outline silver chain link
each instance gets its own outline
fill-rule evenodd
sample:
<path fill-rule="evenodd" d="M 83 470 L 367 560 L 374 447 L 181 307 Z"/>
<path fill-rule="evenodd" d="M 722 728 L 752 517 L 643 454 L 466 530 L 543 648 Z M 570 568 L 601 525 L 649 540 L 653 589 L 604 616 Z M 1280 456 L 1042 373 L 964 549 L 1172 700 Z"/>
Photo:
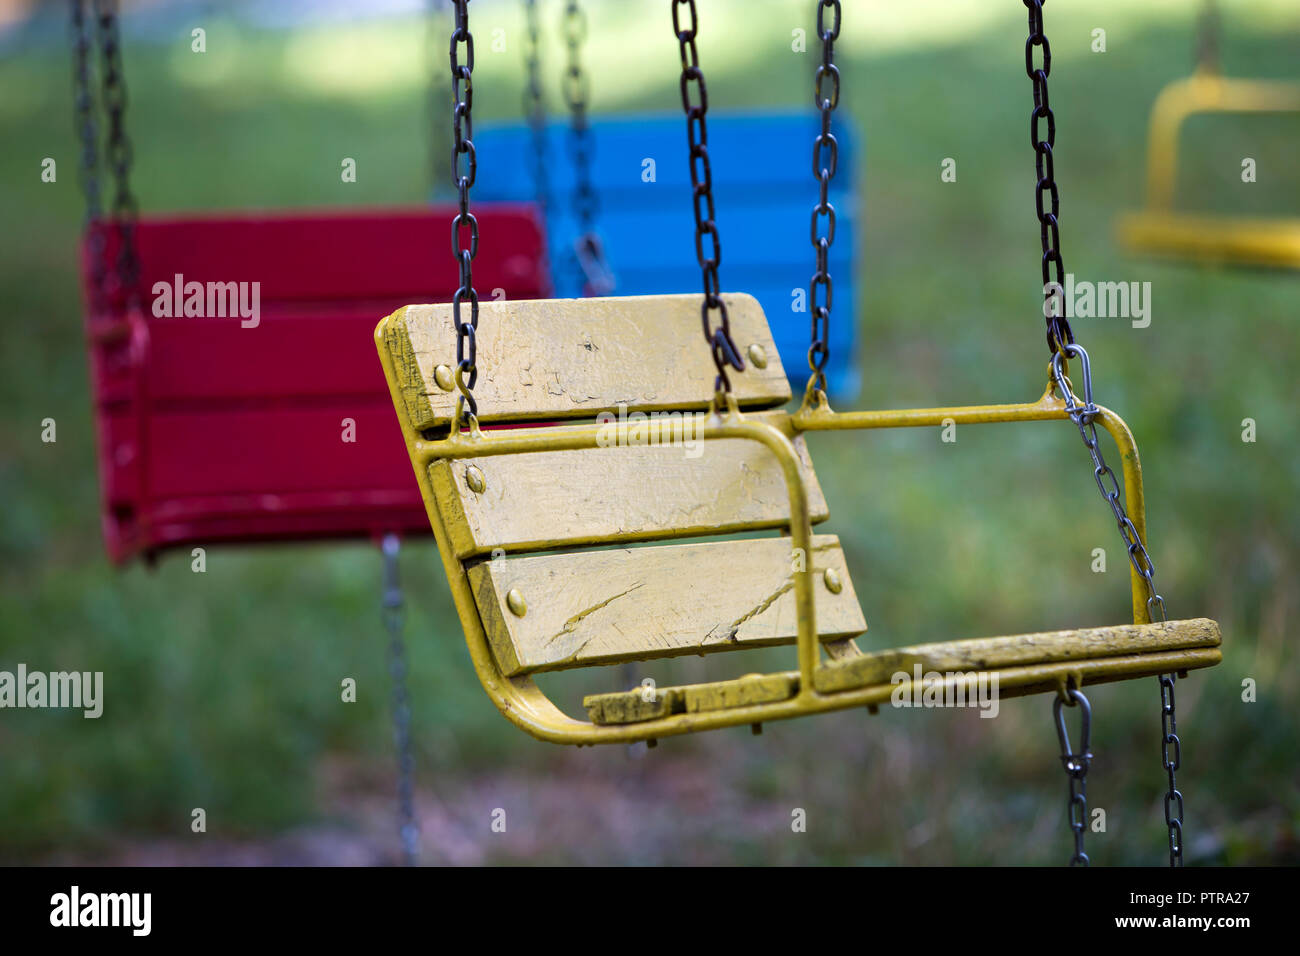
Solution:
<path fill-rule="evenodd" d="M 1176 785 L 1176 772 L 1181 762 L 1181 746 L 1176 730 L 1176 718 L 1174 694 L 1176 676 L 1170 673 L 1158 677 L 1161 695 L 1162 750 L 1162 763 L 1167 775 L 1168 788 L 1164 798 L 1164 813 L 1169 839 L 1169 867 L 1183 867 L 1183 797 Z M 1171 757 L 1170 750 L 1171 745 L 1173 749 Z M 1176 802 L 1177 810 L 1173 809 Z"/>
<path fill-rule="evenodd" d="M 1061 760 L 1068 777 L 1069 795 L 1067 806 L 1067 818 L 1074 841 L 1074 852 L 1069 865 L 1089 866 L 1090 862 L 1083 848 L 1088 816 L 1086 792 L 1087 776 L 1093 756 L 1091 749 L 1091 709 L 1088 699 L 1077 689 L 1069 686 L 1064 697 L 1058 695 L 1052 704 L 1061 752 Z M 1064 707 L 1068 704 L 1071 708 L 1078 707 L 1081 715 L 1080 746 L 1077 752 L 1071 748 L 1065 721 Z"/>
<path fill-rule="evenodd" d="M 403 638 L 404 602 L 399 576 L 398 560 L 400 551 L 400 539 L 394 534 L 388 534 L 381 540 L 384 573 L 382 607 L 382 618 L 388 638 L 389 669 L 392 682 L 392 716 L 399 771 L 398 777 L 399 829 L 405 865 L 414 866 L 418 861 L 419 828 L 414 809 L 414 762 L 410 726 L 411 720 L 407 678 L 408 668 L 406 648 Z"/>
<path fill-rule="evenodd" d="M 1094 420 L 1100 409 L 1093 401 L 1090 363 L 1087 352 L 1080 345 L 1070 343 L 1052 357 L 1052 372 L 1056 385 L 1066 404 L 1066 411 L 1077 426 L 1094 465 L 1093 476 L 1101 493 L 1113 512 L 1131 564 L 1143 581 L 1147 592 L 1146 609 L 1151 620 L 1167 621 L 1165 604 L 1154 583 L 1155 568 L 1142 539 L 1124 507 L 1117 478 L 1101 452 Z M 1168 788 L 1164 798 L 1165 818 L 1168 831 L 1171 867 L 1183 866 L 1183 796 L 1176 786 L 1176 772 L 1180 765 L 1180 741 L 1177 735 L 1174 696 L 1175 675 L 1171 673 L 1158 677 L 1161 694 L 1162 764 L 1167 774 Z M 1080 359 L 1085 400 L 1080 403 L 1067 378 L 1063 358 L 1076 357 Z"/>

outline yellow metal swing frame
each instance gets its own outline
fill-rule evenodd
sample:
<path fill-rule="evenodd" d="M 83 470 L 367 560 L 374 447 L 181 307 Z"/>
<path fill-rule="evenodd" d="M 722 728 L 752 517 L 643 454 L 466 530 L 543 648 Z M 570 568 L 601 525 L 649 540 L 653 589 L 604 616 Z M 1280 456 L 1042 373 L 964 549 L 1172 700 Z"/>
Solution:
<path fill-rule="evenodd" d="M 537 738 L 563 744 L 625 743 L 885 703 L 918 663 L 959 683 L 997 674 L 999 695 L 1007 697 L 1212 666 L 1221 660 L 1218 624 L 1205 619 L 1151 623 L 1142 578 L 1130 567 L 1133 623 L 1113 627 L 968 640 L 863 654 L 851 638 L 866 629 L 834 538 L 813 536 L 812 523 L 827 516 L 801 437 L 806 432 L 1070 420 L 1052 384 L 1031 403 L 837 413 L 811 395 L 793 415 L 781 408 L 791 393 L 760 307 L 750 296 L 725 295 L 739 345 L 750 357 L 746 372 L 734 374 L 736 401 L 703 421 L 695 437 L 707 447 L 695 468 L 662 460 L 629 468 L 630 456 L 647 454 L 636 441 L 636 420 L 589 421 L 622 410 L 702 412 L 713 369 L 707 350 L 698 347 L 699 295 L 482 303 L 478 350 L 493 357 L 476 392 L 480 420 L 500 430 L 454 428 L 455 381 L 444 352 L 454 337 L 450 305 L 409 306 L 381 320 L 375 339 L 476 672 L 490 699 L 510 721 Z M 620 572 L 612 561 L 660 559 L 679 566 L 719 543 L 608 551 L 608 546 L 774 526 L 789 536 L 727 543 L 756 556 L 773 551 L 763 541 L 807 558 L 758 589 L 772 593 L 717 640 L 705 608 L 674 608 L 671 613 L 700 617 L 698 644 L 639 643 L 635 626 L 668 608 L 645 605 L 600 635 L 614 641 L 598 654 L 579 649 L 549 658 L 522 634 L 531 609 L 583 584 L 584 567 Z M 740 648 L 749 637 L 754 645 L 795 643 L 798 669 L 681 687 L 588 696 L 588 721 L 567 715 L 537 687 L 536 671 Z M 604 508 L 647 474 L 715 478 L 703 519 L 681 519 L 681 508 L 659 508 L 653 487 L 644 497 L 652 517 L 564 511 L 566 488 L 547 498 L 547 487 L 567 475 L 589 480 L 597 472 L 587 499 Z M 1143 543 L 1146 536 L 1141 464 L 1131 432 L 1120 417 L 1104 407 L 1097 418 L 1121 454 L 1127 510 Z M 593 625 L 603 608 L 641 583 L 568 617 L 551 642 Z M 743 520 L 707 518 L 734 500 Z M 765 457 L 735 459 L 737 443 Z M 511 504 L 507 481 L 527 486 Z M 527 596 L 512 584 L 526 578 L 532 587 Z M 778 475 L 784 501 L 771 497 Z M 737 483 L 745 485 L 743 498 L 731 499 Z M 585 423 L 541 425 L 577 417 Z M 766 485 L 760 471 L 775 463 Z"/>
<path fill-rule="evenodd" d="M 1252 218 L 1178 212 L 1173 205 L 1178 166 L 1178 145 L 1183 124 L 1193 115 L 1209 113 L 1300 113 L 1300 84 L 1224 77 L 1208 66 L 1164 88 L 1156 99 L 1150 119 L 1146 178 L 1147 208 L 1121 217 L 1116 226 L 1121 245 L 1137 253 L 1209 263 L 1280 268 L 1300 268 L 1300 218 Z"/>

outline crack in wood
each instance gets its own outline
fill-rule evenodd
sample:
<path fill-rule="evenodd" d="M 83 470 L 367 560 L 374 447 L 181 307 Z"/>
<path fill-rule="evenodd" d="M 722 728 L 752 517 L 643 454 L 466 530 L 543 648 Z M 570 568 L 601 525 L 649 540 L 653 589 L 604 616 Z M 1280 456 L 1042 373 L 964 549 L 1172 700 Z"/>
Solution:
<path fill-rule="evenodd" d="M 612 596 L 574 615 L 567 620 L 560 631 L 548 639 L 543 646 L 548 647 L 557 640 L 567 634 L 572 633 L 578 624 L 591 614 L 607 606 L 616 600 L 642 587 L 645 582 L 638 582 L 627 589 Z"/>

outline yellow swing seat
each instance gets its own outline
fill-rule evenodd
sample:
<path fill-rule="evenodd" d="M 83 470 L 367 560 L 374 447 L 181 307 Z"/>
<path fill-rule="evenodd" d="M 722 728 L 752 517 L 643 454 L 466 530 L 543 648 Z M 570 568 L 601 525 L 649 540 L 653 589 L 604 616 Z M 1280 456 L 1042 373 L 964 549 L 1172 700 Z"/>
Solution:
<path fill-rule="evenodd" d="M 744 373 L 733 373 L 734 406 L 720 416 L 709 409 L 715 367 L 699 345 L 700 295 L 482 302 L 477 345 L 483 365 L 475 389 L 478 418 L 467 432 L 453 427 L 457 395 L 448 343 L 455 341 L 450 305 L 409 305 L 379 322 L 376 341 L 476 672 L 489 697 L 510 720 L 538 738 L 568 744 L 622 743 L 887 702 L 899 671 L 997 673 L 1001 697 L 1210 666 L 1220 661 L 1218 625 L 1206 620 L 1150 623 L 1141 577 L 1132 571 L 1133 625 L 953 642 L 864 655 L 852 640 L 867 629 L 837 537 L 811 533 L 830 514 L 802 437 L 806 431 L 1068 419 L 1063 401 L 1049 389 L 1037 402 L 1019 405 L 833 413 L 823 404 L 785 412 L 791 391 L 760 305 L 749 295 L 725 295 L 733 337 L 747 360 Z M 588 696 L 586 721 L 565 714 L 539 689 L 534 676 L 545 671 L 792 644 L 797 648 L 798 669 L 688 686 Z M 1104 408 L 1097 419 L 1120 444 L 1129 515 L 1145 541 L 1140 464 L 1127 426 Z M 717 536 L 766 530 L 771 536 L 716 541 Z"/>
<path fill-rule="evenodd" d="M 1179 136 L 1184 122 L 1192 115 L 1207 113 L 1300 113 L 1300 83 L 1227 78 L 1205 68 L 1190 77 L 1166 86 L 1156 99 L 1150 120 L 1147 171 L 1147 209 L 1121 216 L 1116 227 L 1121 244 L 1138 253 L 1210 263 L 1278 268 L 1300 268 L 1300 218 L 1229 217 L 1220 215 L 1180 212 L 1173 207 L 1177 180 Z"/>

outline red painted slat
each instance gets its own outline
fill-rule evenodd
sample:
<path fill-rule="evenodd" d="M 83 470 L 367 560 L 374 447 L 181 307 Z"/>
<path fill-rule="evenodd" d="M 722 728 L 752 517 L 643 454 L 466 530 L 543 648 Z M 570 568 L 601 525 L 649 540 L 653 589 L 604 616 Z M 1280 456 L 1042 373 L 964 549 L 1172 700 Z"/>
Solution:
<path fill-rule="evenodd" d="M 113 560 L 124 561 L 143 552 L 211 543 L 372 536 L 391 531 L 428 534 L 428 525 L 372 341 L 377 320 L 404 303 L 449 300 L 458 283 L 447 208 L 319 213 L 246 213 L 209 217 L 144 219 L 138 225 L 140 309 L 127 335 L 118 295 L 89 320 L 106 543 Z M 483 242 L 474 264 L 476 286 L 485 299 L 499 288 L 509 299 L 548 296 L 542 231 L 535 210 L 523 204 L 476 207 Z M 237 316 L 155 316 L 155 282 L 174 287 L 177 273 L 187 282 L 250 283 L 258 284 L 258 324 Z M 116 231 L 106 229 L 107 262 L 116 255 Z M 356 442 L 343 441 L 344 418 L 355 420 Z"/>

